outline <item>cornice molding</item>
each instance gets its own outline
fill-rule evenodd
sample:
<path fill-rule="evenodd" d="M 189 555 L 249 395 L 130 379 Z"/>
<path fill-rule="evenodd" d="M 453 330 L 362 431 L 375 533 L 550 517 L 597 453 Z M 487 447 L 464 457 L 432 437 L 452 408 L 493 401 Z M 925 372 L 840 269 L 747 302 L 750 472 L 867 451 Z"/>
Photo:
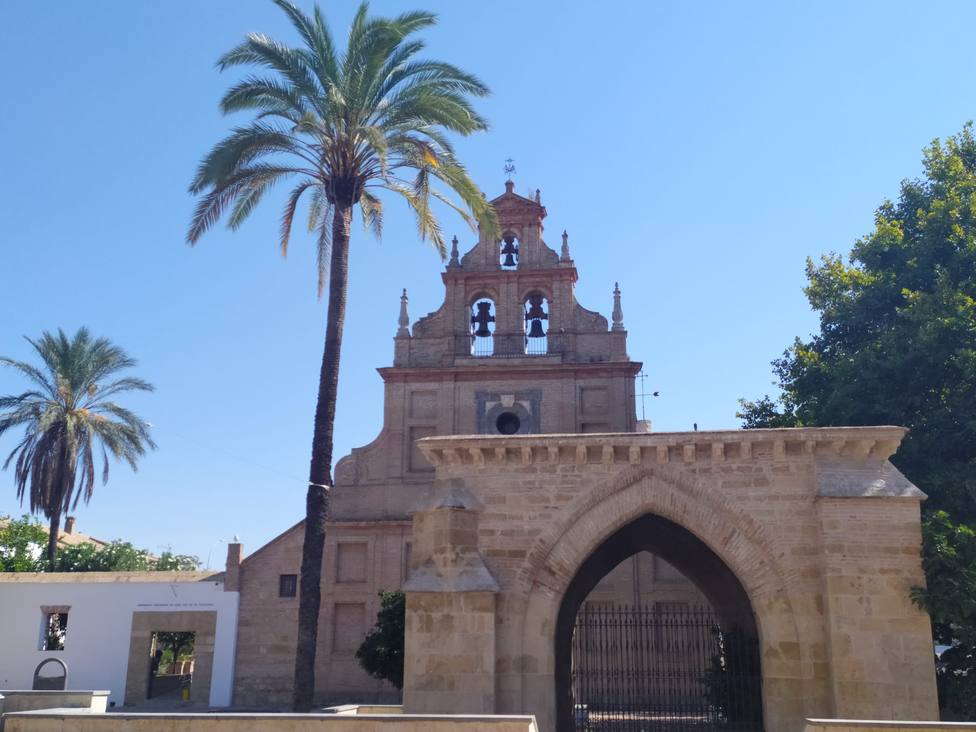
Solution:
<path fill-rule="evenodd" d="M 875 462 L 887 460 L 897 449 L 907 430 L 896 426 L 736 430 L 703 432 L 574 434 L 550 434 L 519 436 L 442 436 L 423 438 L 416 443 L 432 466 L 566 464 L 654 464 L 741 461 L 768 461 L 825 458 Z"/>
<path fill-rule="evenodd" d="M 582 377 L 591 378 L 623 374 L 634 375 L 642 368 L 642 362 L 626 361 L 574 362 L 558 362 L 545 356 L 517 358 L 489 357 L 465 359 L 464 365 L 423 367 L 419 366 L 401 367 L 397 366 L 377 368 L 378 372 L 385 383 L 420 382 L 441 382 L 453 378 L 459 381 L 479 381 L 489 378 L 493 380 L 523 380 L 528 377 L 535 379 L 564 379 L 570 374 L 578 374 Z"/>

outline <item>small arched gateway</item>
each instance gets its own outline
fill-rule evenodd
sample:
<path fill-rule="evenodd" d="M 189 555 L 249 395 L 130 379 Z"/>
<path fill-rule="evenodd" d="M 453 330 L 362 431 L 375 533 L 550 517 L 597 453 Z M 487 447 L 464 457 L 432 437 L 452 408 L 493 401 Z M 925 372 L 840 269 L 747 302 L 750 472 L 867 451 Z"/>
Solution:
<path fill-rule="evenodd" d="M 748 595 L 733 573 L 707 545 L 681 525 L 653 514 L 645 514 L 617 530 L 587 557 L 564 592 L 557 617 L 554 650 L 558 729 L 595 730 L 682 730 L 713 726 L 740 732 L 762 732 L 761 678 L 757 628 Z M 644 551 L 676 570 L 673 575 L 691 579 L 702 595 L 697 603 L 659 601 L 660 593 L 638 594 L 636 603 L 616 604 L 602 600 L 597 588 L 622 562 Z"/>
<path fill-rule="evenodd" d="M 409 712 L 533 713 L 543 730 L 565 732 L 588 729 L 802 730 L 804 718 L 936 719 L 937 711 L 929 620 L 909 599 L 910 588 L 920 582 L 918 502 L 923 495 L 887 461 L 905 432 L 896 426 L 718 432 L 427 438 L 418 444 L 437 472 L 432 494 L 414 515 L 413 569 L 408 580 L 407 650 L 404 703 Z M 619 616 L 604 619 L 618 623 L 590 672 L 616 664 L 601 691 L 573 686 L 581 661 L 573 646 L 581 606 L 602 577 L 620 561 L 641 551 L 652 552 L 695 582 L 708 604 L 685 624 L 707 629 L 690 640 L 705 643 L 714 627 L 716 644 L 685 655 L 674 650 L 689 644 L 679 639 L 654 673 L 665 676 L 663 689 L 652 688 L 633 642 Z M 735 663 L 748 679 L 731 696 L 715 697 L 715 664 Z M 722 660 L 723 644 L 753 647 L 755 655 Z M 680 676 L 690 663 L 698 663 L 703 679 L 689 681 L 698 671 Z M 665 632 L 650 622 L 643 622 L 645 633 Z"/>

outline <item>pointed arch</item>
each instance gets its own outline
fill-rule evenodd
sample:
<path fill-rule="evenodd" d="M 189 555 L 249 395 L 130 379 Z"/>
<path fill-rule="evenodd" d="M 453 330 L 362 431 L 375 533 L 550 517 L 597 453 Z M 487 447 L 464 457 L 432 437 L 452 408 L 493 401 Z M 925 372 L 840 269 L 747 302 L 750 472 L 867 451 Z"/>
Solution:
<path fill-rule="evenodd" d="M 518 581 L 526 599 L 521 632 L 521 659 L 548 658 L 554 665 L 522 672 L 522 699 L 545 699 L 545 703 L 532 706 L 556 710 L 556 660 L 553 652 L 557 635 L 557 620 L 564 597 L 586 560 L 621 529 L 644 516 L 656 516 L 673 523 L 707 547 L 742 587 L 750 603 L 758 633 L 763 667 L 763 690 L 767 729 L 778 729 L 784 721 L 775 717 L 782 704 L 770 705 L 767 694 L 786 695 L 805 707 L 819 694 L 813 688 L 813 659 L 802 657 L 799 631 L 787 588 L 797 578 L 777 566 L 775 543 L 757 521 L 738 509 L 729 498 L 702 481 L 690 481 L 666 466 L 639 467 L 627 469 L 577 503 L 564 520 L 542 533 L 530 552 Z"/>

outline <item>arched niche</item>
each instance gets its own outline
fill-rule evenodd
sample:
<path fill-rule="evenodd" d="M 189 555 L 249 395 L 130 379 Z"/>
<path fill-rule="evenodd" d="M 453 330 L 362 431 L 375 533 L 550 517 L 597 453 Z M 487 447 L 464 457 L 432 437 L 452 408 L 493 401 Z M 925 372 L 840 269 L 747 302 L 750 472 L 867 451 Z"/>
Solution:
<path fill-rule="evenodd" d="M 525 338 L 524 350 L 527 355 L 543 355 L 548 353 L 549 339 L 549 300 L 543 292 L 534 290 L 526 294 L 523 300 L 524 330 Z"/>
<path fill-rule="evenodd" d="M 650 552 L 672 566 L 694 584 L 707 599 L 710 606 L 687 614 L 686 621 L 714 623 L 717 653 L 731 657 L 730 647 L 734 640 L 736 664 L 755 672 L 746 682 L 736 676 L 734 692 L 725 691 L 725 699 L 735 699 L 722 713 L 737 718 L 727 720 L 726 724 L 736 724 L 744 730 L 762 730 L 762 694 L 759 651 L 759 633 L 748 594 L 731 569 L 701 540 L 682 526 L 656 514 L 646 514 L 621 527 L 598 546 L 582 563 L 562 596 L 556 620 L 554 656 L 556 712 L 556 727 L 559 732 L 571 732 L 577 729 L 583 705 L 577 705 L 573 690 L 573 672 L 580 662 L 574 655 L 574 631 L 578 630 L 577 617 L 585 600 L 602 579 L 622 562 L 640 552 Z M 630 611 L 612 615 L 608 612 L 602 622 L 612 625 L 614 634 L 619 633 L 621 648 L 628 641 L 620 628 L 647 617 L 651 629 L 654 618 L 639 612 Z M 676 654 L 656 671 L 667 677 L 668 663 L 673 663 L 676 673 L 686 661 Z M 676 623 L 675 619 L 666 619 L 664 625 Z M 719 664 L 728 662 L 720 657 Z"/>
<path fill-rule="evenodd" d="M 470 341 L 470 355 L 477 357 L 486 357 L 494 354 L 494 337 L 496 321 L 496 309 L 495 302 L 489 295 L 481 295 L 473 299 L 469 307 Z"/>
<path fill-rule="evenodd" d="M 499 242 L 499 267 L 503 270 L 514 270 L 518 268 L 521 252 L 521 248 L 519 238 L 515 232 L 507 229 L 503 234 Z"/>

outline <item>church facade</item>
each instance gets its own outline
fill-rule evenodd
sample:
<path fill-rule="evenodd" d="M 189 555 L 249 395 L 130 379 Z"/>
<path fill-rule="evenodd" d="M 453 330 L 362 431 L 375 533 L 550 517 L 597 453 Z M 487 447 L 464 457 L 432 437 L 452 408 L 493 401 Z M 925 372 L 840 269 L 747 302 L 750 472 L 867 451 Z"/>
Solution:
<path fill-rule="evenodd" d="M 619 288 L 614 287 L 609 319 L 575 301 L 576 269 L 565 232 L 558 250 L 545 244 L 541 198 L 518 196 L 510 183 L 493 202 L 503 231 L 499 241 L 484 235 L 462 256 L 456 240 L 443 276 L 444 304 L 411 325 L 404 292 L 391 366 L 379 369 L 384 383 L 384 421 L 378 437 L 337 462 L 324 565 L 316 683 L 316 700 L 323 703 L 393 702 L 399 692 L 363 674 L 354 654 L 377 614 L 379 590 L 401 589 L 407 594 L 404 712 L 411 713 L 534 714 L 545 732 L 625 727 L 731 729 L 743 732 L 799 732 L 806 718 L 933 720 L 938 718 L 930 618 L 910 601 L 910 588 L 922 584 L 919 490 L 889 462 L 906 431 L 896 426 L 654 433 L 636 419 L 634 381 L 642 365 L 630 359 Z M 235 706 L 285 706 L 290 700 L 295 649 L 302 526 L 298 524 L 242 561 L 239 574 L 240 606 L 233 696 Z"/>
<path fill-rule="evenodd" d="M 543 241 L 546 210 L 540 200 L 517 195 L 508 181 L 505 193 L 493 201 L 504 235 L 500 243 L 483 238 L 462 257 L 456 240 L 442 280 L 446 292 L 442 307 L 411 325 L 404 292 L 392 366 L 379 369 L 384 382 L 384 423 L 378 438 L 338 462 L 323 570 L 323 599 L 317 658 L 317 699 L 329 703 L 395 701 L 400 695 L 388 685 L 367 677 L 353 655 L 377 616 L 379 591 L 403 588 L 410 571 L 413 546 L 411 515 L 433 490 L 434 468 L 417 447 L 419 439 L 440 435 L 525 435 L 591 433 L 632 433 L 646 428 L 635 415 L 634 378 L 642 365 L 629 359 L 619 291 L 615 286 L 611 319 L 578 304 L 574 290 L 578 275 L 565 232 L 558 253 Z M 241 598 L 234 701 L 241 706 L 288 704 L 291 697 L 302 529 L 300 522 L 243 560 L 240 577 Z M 594 589 L 591 601 L 693 607 L 705 601 L 698 588 L 664 560 L 645 552 L 624 560 Z"/>

